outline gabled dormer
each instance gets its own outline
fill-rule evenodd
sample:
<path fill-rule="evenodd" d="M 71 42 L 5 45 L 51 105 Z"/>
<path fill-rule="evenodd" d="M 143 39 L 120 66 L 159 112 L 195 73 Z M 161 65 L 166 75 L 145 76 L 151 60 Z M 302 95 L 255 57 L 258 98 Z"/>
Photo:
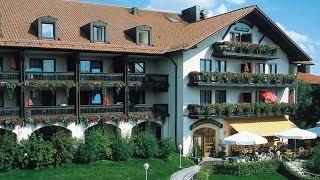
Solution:
<path fill-rule="evenodd" d="M 108 43 L 108 24 L 102 21 L 98 20 L 98 21 L 91 22 L 82 27 L 82 31 L 84 32 L 91 42 L 101 42 Z"/>
<path fill-rule="evenodd" d="M 144 25 L 143 25 L 132 28 L 126 31 L 127 35 L 135 42 L 139 45 L 148 45 L 152 46 L 152 28 L 148 26 Z"/>
<path fill-rule="evenodd" d="M 44 17 L 39 17 L 34 23 L 35 28 L 37 37 L 40 39 L 52 39 L 57 40 L 59 39 L 58 34 L 58 19 L 55 18 L 50 16 L 42 16 Z"/>

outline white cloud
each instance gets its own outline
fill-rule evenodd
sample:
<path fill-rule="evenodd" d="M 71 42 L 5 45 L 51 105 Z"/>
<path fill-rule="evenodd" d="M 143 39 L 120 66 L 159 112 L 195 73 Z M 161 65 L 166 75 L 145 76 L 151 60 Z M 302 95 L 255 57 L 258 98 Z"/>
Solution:
<path fill-rule="evenodd" d="M 302 34 L 298 33 L 295 31 L 286 29 L 286 27 L 280 23 L 278 22 L 276 22 L 277 26 L 278 26 L 288 35 L 295 41 L 298 42 L 305 42 L 309 40 L 307 39 L 309 39 L 307 35 Z"/>
<path fill-rule="evenodd" d="M 228 10 L 228 9 L 224 3 L 220 5 L 214 12 L 217 14 L 222 14 L 227 12 Z"/>
<path fill-rule="evenodd" d="M 245 0 L 227 0 L 227 2 L 234 4 L 241 5 L 245 3 L 247 1 Z"/>

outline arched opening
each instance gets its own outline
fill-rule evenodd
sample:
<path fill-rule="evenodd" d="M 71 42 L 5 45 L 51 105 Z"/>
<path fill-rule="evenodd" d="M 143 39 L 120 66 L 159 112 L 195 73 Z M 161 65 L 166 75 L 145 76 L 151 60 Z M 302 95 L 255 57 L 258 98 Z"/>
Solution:
<path fill-rule="evenodd" d="M 121 132 L 120 128 L 119 128 L 116 126 L 112 124 L 105 124 L 103 127 L 103 129 L 105 133 L 105 134 L 110 135 L 114 135 L 117 131 L 117 129 L 120 134 Z M 99 129 L 102 127 L 99 125 L 95 125 L 90 127 L 85 131 L 85 135 L 87 135 L 91 132 L 90 131 Z"/>
<path fill-rule="evenodd" d="M 58 132 L 63 132 L 70 136 L 72 135 L 71 131 L 63 127 L 57 126 L 47 126 L 43 127 L 33 132 L 32 134 L 36 134 L 37 136 L 41 136 L 45 142 L 46 141 L 47 141 L 51 140 L 55 133 L 56 134 Z"/>
<path fill-rule="evenodd" d="M 193 151 L 194 157 L 200 158 L 205 157 L 214 157 L 216 153 L 216 147 L 215 149 L 216 139 L 216 132 L 214 129 L 208 128 L 200 128 L 202 129 L 198 129 L 193 132 Z"/>
<path fill-rule="evenodd" d="M 152 134 L 159 140 L 161 140 L 162 136 L 162 127 L 161 125 L 154 122 L 143 122 L 139 124 L 134 127 L 132 133 L 136 133 L 137 131 L 139 132 L 143 131 L 141 132 L 148 132 Z"/>
<path fill-rule="evenodd" d="M 17 135 L 16 134 L 9 130 L 4 129 L 0 129 L 0 137 L 4 136 L 6 134 L 12 136 L 14 136 L 12 137 L 16 140 L 17 139 Z"/>

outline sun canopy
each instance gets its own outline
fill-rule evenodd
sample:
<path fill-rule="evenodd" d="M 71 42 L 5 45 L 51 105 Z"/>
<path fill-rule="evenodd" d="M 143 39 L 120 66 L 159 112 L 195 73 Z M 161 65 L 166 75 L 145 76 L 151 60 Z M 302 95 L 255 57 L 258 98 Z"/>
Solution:
<path fill-rule="evenodd" d="M 312 128 L 306 130 L 314 133 L 317 134 L 317 137 L 320 137 L 320 127 L 315 127 L 313 128 Z"/>
<path fill-rule="evenodd" d="M 296 139 L 300 140 L 309 139 L 313 139 L 317 138 L 317 135 L 315 133 L 305 130 L 297 128 L 291 128 L 284 131 L 277 133 L 276 134 L 277 137 L 285 139 Z"/>
<path fill-rule="evenodd" d="M 246 131 L 243 131 L 236 134 L 230 136 L 223 139 L 222 143 L 224 144 L 235 145 L 252 145 L 261 144 L 265 144 L 268 142 L 266 138 L 259 136 L 255 134 L 250 133 Z"/>
<path fill-rule="evenodd" d="M 277 117 L 257 118 L 234 118 L 225 120 L 231 125 L 229 126 L 233 127 L 237 132 L 245 131 L 262 136 L 275 136 L 276 133 L 283 131 L 287 129 L 296 127 L 297 126 L 283 116 L 279 116 Z"/>

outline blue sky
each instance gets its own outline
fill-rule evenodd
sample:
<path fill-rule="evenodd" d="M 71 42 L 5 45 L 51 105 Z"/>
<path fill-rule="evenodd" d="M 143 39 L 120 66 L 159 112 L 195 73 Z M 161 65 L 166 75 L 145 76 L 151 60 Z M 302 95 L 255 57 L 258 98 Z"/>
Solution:
<path fill-rule="evenodd" d="M 320 22 L 318 19 L 320 14 L 319 10 L 320 2 L 319 0 L 310 0 L 306 1 L 298 0 L 76 0 L 78 1 L 89 2 L 130 7 L 138 7 L 144 9 L 153 9 L 165 11 L 178 12 L 194 5 L 198 5 L 202 8 L 208 9 L 210 11 L 210 15 L 215 15 L 239 8 L 256 4 L 263 11 L 281 28 L 303 49 L 304 49 L 317 65 L 311 67 L 311 73 L 320 75 Z"/>

